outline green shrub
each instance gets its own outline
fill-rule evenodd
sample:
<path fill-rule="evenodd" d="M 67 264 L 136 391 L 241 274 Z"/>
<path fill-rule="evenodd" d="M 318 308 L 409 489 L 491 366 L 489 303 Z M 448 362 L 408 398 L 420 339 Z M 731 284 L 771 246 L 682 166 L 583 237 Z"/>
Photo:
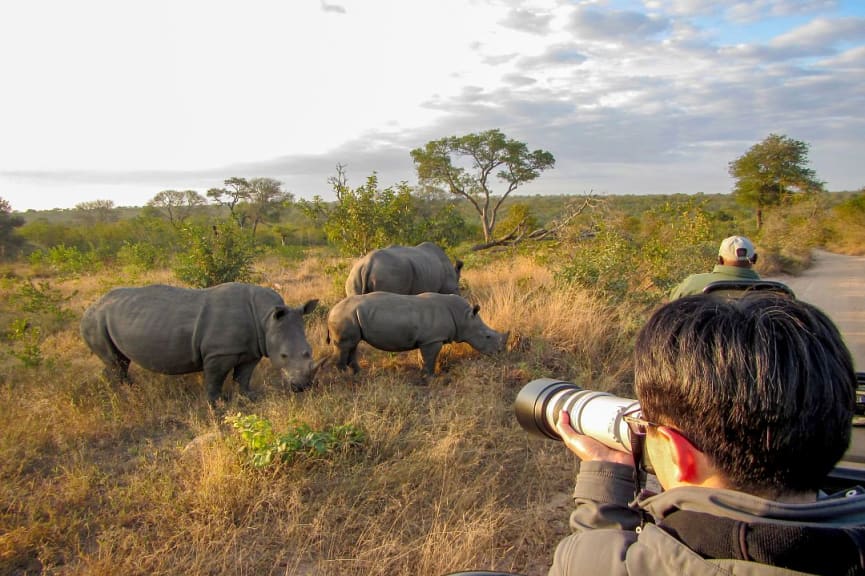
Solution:
<path fill-rule="evenodd" d="M 825 227 L 828 229 L 826 247 L 830 250 L 846 254 L 857 255 L 865 255 L 865 188 L 835 207 L 831 210 L 831 215 Z"/>
<path fill-rule="evenodd" d="M 165 265 L 165 255 L 158 250 L 153 244 L 144 242 L 132 242 L 126 241 L 117 253 L 117 261 L 121 266 L 142 270 L 152 270 Z"/>
<path fill-rule="evenodd" d="M 30 262 L 35 266 L 46 266 L 59 275 L 68 276 L 77 276 L 83 273 L 98 270 L 99 260 L 92 252 L 83 252 L 77 248 L 61 244 L 45 250 L 37 250 L 30 255 Z"/>
<path fill-rule="evenodd" d="M 238 434 L 241 442 L 240 451 L 247 456 L 249 462 L 253 467 L 262 468 L 280 462 L 288 463 L 300 458 L 315 458 L 361 446 L 366 438 L 363 431 L 350 424 L 331 426 L 319 432 L 304 423 L 297 423 L 284 434 L 277 435 L 268 419 L 253 414 L 245 416 L 239 413 L 233 416 L 226 416 L 225 421 L 231 425 Z"/>
<path fill-rule="evenodd" d="M 254 260 L 256 253 L 252 238 L 231 219 L 224 219 L 209 229 L 201 226 L 187 225 L 181 231 L 186 250 L 177 257 L 177 263 L 174 270 L 179 279 L 193 286 L 202 288 L 233 281 L 250 281 L 252 277 Z"/>
<path fill-rule="evenodd" d="M 623 301 L 629 292 L 630 272 L 637 268 L 639 257 L 636 245 L 627 237 L 613 227 L 602 224 L 595 236 L 578 241 L 574 247 L 574 251 L 577 255 L 564 264 L 556 273 L 557 280 L 565 284 L 574 285 L 599 291 L 605 297 L 613 301 Z"/>
<path fill-rule="evenodd" d="M 72 312 L 64 307 L 72 297 L 63 296 L 60 291 L 54 288 L 46 281 L 35 283 L 29 279 L 21 283 L 9 300 L 21 311 L 49 316 L 53 319 L 61 322 L 68 320 L 73 316 Z"/>
<path fill-rule="evenodd" d="M 10 354 L 22 362 L 26 368 L 40 366 L 43 360 L 41 349 L 42 335 L 41 329 L 37 326 L 33 326 L 24 318 L 16 318 L 10 324 L 7 330 L 6 338 L 10 343 Z"/>
<path fill-rule="evenodd" d="M 688 274 L 710 270 L 714 262 L 713 251 L 717 249 L 713 235 L 711 218 L 700 204 L 689 200 L 682 202 L 669 202 L 644 212 L 638 222 L 628 217 L 621 217 L 621 221 L 609 218 L 595 225 L 595 233 L 581 235 L 572 240 L 571 257 L 559 266 L 556 273 L 557 280 L 600 292 L 609 301 L 618 303 L 626 301 L 651 305 L 664 299 L 672 288 Z"/>
<path fill-rule="evenodd" d="M 823 220 L 824 209 L 821 198 L 816 195 L 797 195 L 790 198 L 783 204 L 764 211 L 763 226 L 756 240 L 760 250 L 760 257 L 757 263 L 758 270 L 761 274 L 770 275 L 781 273 L 799 274 L 811 264 L 811 249 L 823 245 L 827 235 Z"/>

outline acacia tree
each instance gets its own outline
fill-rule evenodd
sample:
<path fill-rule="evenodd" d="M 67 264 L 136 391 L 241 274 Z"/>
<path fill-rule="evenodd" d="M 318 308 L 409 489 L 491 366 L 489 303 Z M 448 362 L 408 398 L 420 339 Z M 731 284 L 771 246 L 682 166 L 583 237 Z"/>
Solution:
<path fill-rule="evenodd" d="M 293 195 L 282 190 L 282 183 L 274 179 L 268 178 L 254 178 L 248 181 L 246 188 L 246 195 L 247 201 L 243 206 L 245 216 L 252 221 L 252 235 L 254 238 L 259 224 L 266 221 L 278 219 L 281 208 L 293 200 Z"/>
<path fill-rule="evenodd" d="M 293 201 L 293 195 L 282 190 L 282 182 L 269 178 L 253 178 L 249 180 L 239 177 L 232 177 L 224 181 L 225 188 L 213 188 L 207 191 L 207 196 L 220 205 L 227 207 L 233 220 L 243 229 L 250 222 L 252 226 L 252 236 L 254 237 L 259 224 L 267 220 L 277 217 L 281 208 L 288 202 Z"/>
<path fill-rule="evenodd" d="M 228 208 L 231 216 L 238 224 L 242 228 L 244 223 L 241 214 L 235 209 L 240 202 L 249 198 L 249 183 L 246 179 L 238 177 L 233 177 L 224 180 L 225 188 L 211 188 L 206 193 L 207 197 L 220 205 Z"/>
<path fill-rule="evenodd" d="M 823 182 L 816 179 L 814 170 L 807 167 L 809 144 L 783 135 L 770 134 L 766 139 L 750 148 L 746 153 L 729 164 L 729 174 L 736 179 L 734 195 L 739 203 L 755 208 L 758 230 L 763 226 L 763 208 L 781 204 L 797 193 L 808 194 L 823 190 Z"/>
<path fill-rule="evenodd" d="M 194 210 L 206 204 L 206 199 L 197 192 L 192 190 L 179 191 L 173 190 L 164 190 L 155 195 L 152 199 L 147 202 L 148 206 L 159 209 L 167 215 L 171 224 L 176 227 L 190 216 L 191 216 Z"/>
<path fill-rule="evenodd" d="M 535 180 L 541 172 L 554 166 L 555 160 L 550 152 L 539 150 L 529 151 L 526 144 L 506 137 L 500 130 L 494 129 L 485 132 L 468 134 L 460 137 L 449 137 L 429 142 L 423 147 L 411 151 L 421 185 L 442 186 L 452 194 L 467 199 L 479 215 L 486 245 L 493 245 L 498 212 L 506 198 L 520 185 Z M 493 189 L 493 176 L 505 187 L 497 195 Z M 460 165 L 468 163 L 469 170 Z"/>
<path fill-rule="evenodd" d="M 75 205 L 77 219 L 86 225 L 101 224 L 117 221 L 118 215 L 115 204 L 112 200 L 98 199 L 100 200 L 87 201 L 79 203 Z"/>

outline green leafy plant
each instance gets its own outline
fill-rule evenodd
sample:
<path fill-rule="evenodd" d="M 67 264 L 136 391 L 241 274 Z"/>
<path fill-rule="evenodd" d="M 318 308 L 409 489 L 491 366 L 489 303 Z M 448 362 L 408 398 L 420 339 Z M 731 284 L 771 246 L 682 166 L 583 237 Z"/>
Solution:
<path fill-rule="evenodd" d="M 143 270 L 152 270 L 165 264 L 165 258 L 158 248 L 151 243 L 145 242 L 135 242 L 125 241 L 123 245 L 117 252 L 117 259 L 120 264 L 127 268 Z"/>
<path fill-rule="evenodd" d="M 252 238 L 231 219 L 225 219 L 210 228 L 191 225 L 184 227 L 181 232 L 186 248 L 185 252 L 179 256 L 175 272 L 178 278 L 196 287 L 202 288 L 233 281 L 247 281 L 251 280 L 255 253 L 255 248 Z"/>
<path fill-rule="evenodd" d="M 21 283 L 12 298 L 13 303 L 21 310 L 25 312 L 47 315 L 58 321 L 68 320 L 75 315 L 63 306 L 72 298 L 61 295 L 60 291 L 52 287 L 46 280 L 35 283 L 30 279 Z"/>
<path fill-rule="evenodd" d="M 98 259 L 92 252 L 83 252 L 75 247 L 60 244 L 52 247 L 47 250 L 40 250 L 32 253 L 30 257 L 31 264 L 46 266 L 62 276 L 75 276 L 95 270 L 98 266 Z"/>
<path fill-rule="evenodd" d="M 12 344 L 10 351 L 11 355 L 21 361 L 27 368 L 39 366 L 43 360 L 42 354 L 40 346 L 42 338 L 42 330 L 37 326 L 33 326 L 24 318 L 15 318 L 10 324 L 7 330 L 7 338 Z"/>
<path fill-rule="evenodd" d="M 224 418 L 238 434 L 241 442 L 240 452 L 247 456 L 250 464 L 256 468 L 263 468 L 278 462 L 290 462 L 300 458 L 318 458 L 339 451 L 360 447 L 366 438 L 364 432 L 351 424 L 335 425 L 320 431 L 315 430 L 305 423 L 296 423 L 287 432 L 280 434 L 274 432 L 272 424 L 269 420 L 254 414 L 244 415 L 238 414 Z"/>

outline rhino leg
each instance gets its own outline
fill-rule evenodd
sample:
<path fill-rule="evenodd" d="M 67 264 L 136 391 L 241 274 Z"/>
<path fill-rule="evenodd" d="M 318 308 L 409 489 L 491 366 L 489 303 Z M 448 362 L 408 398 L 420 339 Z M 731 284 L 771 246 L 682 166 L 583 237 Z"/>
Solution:
<path fill-rule="evenodd" d="M 227 364 L 224 359 L 218 359 L 214 360 L 205 360 L 204 365 L 204 373 L 205 385 L 208 396 L 208 401 L 213 405 L 221 394 L 223 384 L 226 377 L 233 367 L 233 364 Z"/>
<path fill-rule="evenodd" d="M 250 396 L 250 381 L 255 368 L 259 361 L 255 360 L 234 367 L 233 376 L 234 381 L 238 384 L 240 393 L 246 396 Z"/>
<path fill-rule="evenodd" d="M 356 345 L 350 347 L 342 346 L 339 349 L 339 356 L 337 360 L 337 366 L 339 369 L 344 371 L 346 368 L 351 367 L 353 373 L 356 374 L 361 370 L 357 361 L 357 345 Z"/>
<path fill-rule="evenodd" d="M 91 348 L 104 364 L 103 374 L 108 381 L 114 383 L 132 383 L 128 375 L 128 370 L 131 363 L 130 359 L 123 354 L 107 336 L 95 344 L 91 344 Z"/>
<path fill-rule="evenodd" d="M 350 350 L 348 362 L 354 374 L 358 374 L 360 372 L 360 368 L 359 364 L 357 360 L 357 345 Z"/>
<path fill-rule="evenodd" d="M 437 357 L 443 345 L 443 342 L 435 342 L 419 346 L 423 361 L 423 370 L 425 374 L 434 375 Z"/>
<path fill-rule="evenodd" d="M 131 380 L 128 374 L 128 370 L 131 363 L 129 359 L 122 355 L 114 359 L 105 362 L 106 366 L 103 370 L 104 377 L 110 382 L 131 384 Z"/>

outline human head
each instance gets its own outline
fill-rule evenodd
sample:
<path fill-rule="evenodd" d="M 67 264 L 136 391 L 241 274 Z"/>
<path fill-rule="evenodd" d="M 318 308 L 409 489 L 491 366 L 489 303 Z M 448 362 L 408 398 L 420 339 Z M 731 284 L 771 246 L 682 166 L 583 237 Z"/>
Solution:
<path fill-rule="evenodd" d="M 656 311 L 638 334 L 635 349 L 635 389 L 646 419 L 679 430 L 712 462 L 731 488 L 759 495 L 775 496 L 816 491 L 849 445 L 855 400 L 856 379 L 852 359 L 835 325 L 822 311 L 804 302 L 768 292 L 750 294 L 738 299 L 725 299 L 696 295 L 672 301 Z"/>
<path fill-rule="evenodd" d="M 747 238 L 743 236 L 730 236 L 722 241 L 720 246 L 718 255 L 720 264 L 734 266 L 749 267 L 755 263 L 757 259 L 757 255 L 753 243 Z"/>

